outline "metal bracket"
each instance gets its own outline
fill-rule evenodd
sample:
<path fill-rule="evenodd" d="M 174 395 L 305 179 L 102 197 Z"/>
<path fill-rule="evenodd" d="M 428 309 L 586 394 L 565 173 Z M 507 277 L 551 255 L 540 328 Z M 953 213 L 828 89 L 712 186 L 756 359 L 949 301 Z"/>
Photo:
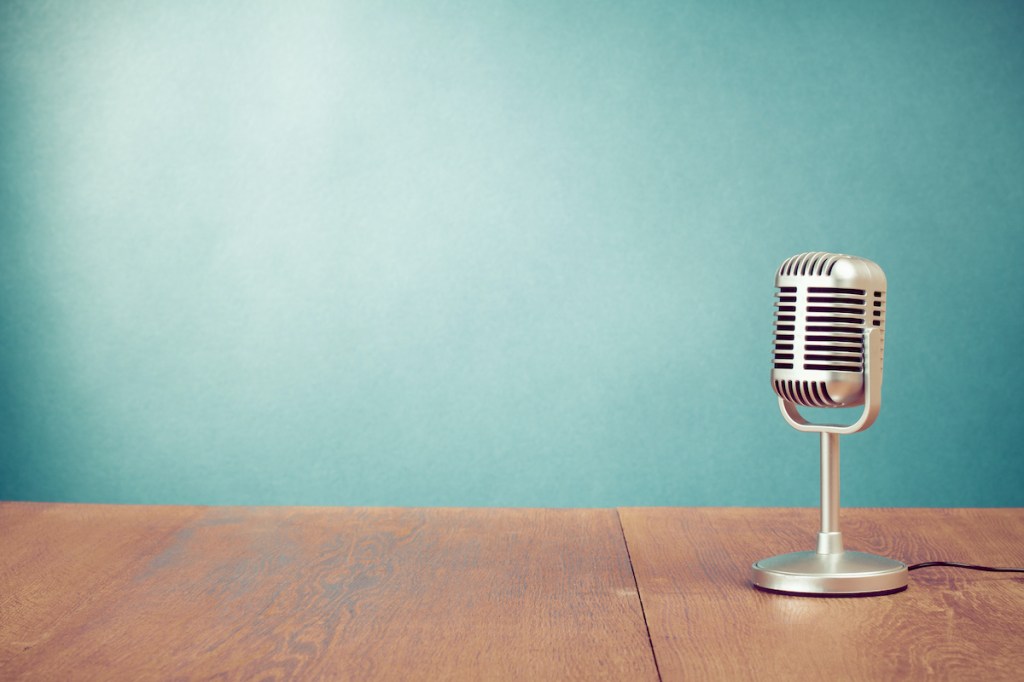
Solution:
<path fill-rule="evenodd" d="M 866 429 L 872 425 L 879 413 L 881 405 L 881 378 L 875 379 L 876 373 L 881 369 L 882 359 L 882 349 L 878 343 L 879 331 L 873 327 L 864 331 L 865 362 L 864 371 L 864 387 L 865 401 L 863 410 L 858 420 L 850 425 L 822 424 L 811 424 L 799 413 L 796 404 L 781 397 L 778 398 L 781 412 L 788 423 L 798 431 L 841 434 L 852 434 Z"/>

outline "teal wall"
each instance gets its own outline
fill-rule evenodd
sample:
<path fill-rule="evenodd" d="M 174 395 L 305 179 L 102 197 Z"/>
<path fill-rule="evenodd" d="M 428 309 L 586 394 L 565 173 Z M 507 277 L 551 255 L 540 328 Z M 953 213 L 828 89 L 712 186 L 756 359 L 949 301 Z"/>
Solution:
<path fill-rule="evenodd" d="M 0 498 L 147 503 L 386 505 L 815 505 L 817 498 L 817 439 L 784 424 L 768 384 L 773 272 L 785 257 L 808 249 L 848 252 L 878 261 L 890 280 L 883 415 L 869 432 L 844 439 L 844 503 L 852 505 L 1024 505 L 1024 353 L 1024 5 L 1013 2 L 369 2 L 65 2 L 0 4 Z"/>

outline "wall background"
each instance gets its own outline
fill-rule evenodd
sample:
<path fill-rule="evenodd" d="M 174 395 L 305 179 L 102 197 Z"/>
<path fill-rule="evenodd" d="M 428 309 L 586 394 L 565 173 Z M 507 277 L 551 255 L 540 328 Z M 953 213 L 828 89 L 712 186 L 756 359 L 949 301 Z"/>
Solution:
<path fill-rule="evenodd" d="M 1014 2 L 703 3 L 491 2 L 82 2 L 0 4 L 0 499 L 149 503 L 384 505 L 816 505 L 817 440 L 784 424 L 768 385 L 773 270 L 789 255 L 810 249 L 854 253 L 880 262 L 889 280 L 884 406 L 872 430 L 843 440 L 845 505 L 1024 505 L 1022 398 L 1024 316 L 1024 7 Z"/>

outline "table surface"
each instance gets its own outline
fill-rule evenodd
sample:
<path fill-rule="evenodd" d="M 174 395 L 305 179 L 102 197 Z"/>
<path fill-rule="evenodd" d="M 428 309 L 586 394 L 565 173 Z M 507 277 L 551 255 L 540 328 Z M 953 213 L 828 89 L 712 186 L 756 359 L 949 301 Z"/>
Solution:
<path fill-rule="evenodd" d="M 750 563 L 765 556 L 813 548 L 818 513 L 812 509 L 703 508 L 511 509 L 120 506 L 0 502 L 0 678 L 5 679 L 505 679 L 666 680 L 689 679 L 1021 679 L 1024 669 L 1024 575 L 931 567 L 912 572 L 906 592 L 872 598 L 815 598 L 770 594 L 751 588 Z M 913 562 L 955 560 L 994 565 L 1024 565 L 1024 509 L 846 509 L 842 518 L 847 547 Z"/>

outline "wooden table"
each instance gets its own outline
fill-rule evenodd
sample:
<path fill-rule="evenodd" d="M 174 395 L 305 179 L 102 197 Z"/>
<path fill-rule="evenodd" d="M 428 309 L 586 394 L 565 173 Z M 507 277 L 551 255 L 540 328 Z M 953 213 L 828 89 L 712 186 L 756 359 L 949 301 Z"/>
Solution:
<path fill-rule="evenodd" d="M 611 509 L 442 509 L 173 507 L 0 503 L 0 679 L 471 679 L 618 679 L 1024 679 L 1024 575 L 928 567 L 912 573 L 908 591 L 876 598 L 809 598 L 762 593 L 749 586 L 749 564 L 761 557 L 813 547 L 817 510 L 728 508 Z M 848 548 L 890 555 L 910 563 L 938 559 L 1024 566 L 1024 510 L 846 509 L 842 517 Z"/>

